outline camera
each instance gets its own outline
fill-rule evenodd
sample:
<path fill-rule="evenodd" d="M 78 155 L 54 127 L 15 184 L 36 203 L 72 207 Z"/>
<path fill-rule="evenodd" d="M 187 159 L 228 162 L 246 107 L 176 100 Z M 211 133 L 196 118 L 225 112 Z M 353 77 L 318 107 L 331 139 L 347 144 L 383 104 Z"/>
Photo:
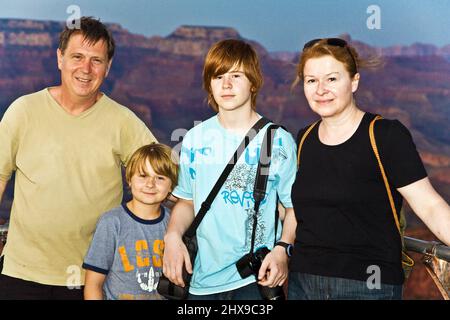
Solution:
<path fill-rule="evenodd" d="M 159 280 L 157 288 L 158 293 L 166 298 L 170 300 L 185 300 L 188 298 L 189 290 L 189 285 L 191 278 L 191 274 L 188 273 L 184 267 L 182 275 L 185 287 L 178 286 L 173 283 L 167 278 L 162 274 Z"/>
<path fill-rule="evenodd" d="M 162 274 L 159 280 L 157 288 L 158 293 L 166 298 L 170 300 L 185 300 L 188 298 L 189 290 L 190 283 L 192 275 L 188 273 L 184 265 L 182 272 L 182 276 L 185 287 L 179 286 L 173 283 L 166 277 Z M 198 248 L 196 236 L 190 237 L 184 235 L 182 239 L 185 244 L 187 248 L 192 266 L 193 267 Z"/>
<path fill-rule="evenodd" d="M 263 260 L 270 251 L 266 246 L 258 248 L 254 253 L 249 253 L 245 255 L 236 262 L 236 266 L 239 273 L 242 278 L 245 278 L 252 275 L 257 276 Z M 277 286 L 273 288 L 263 286 L 258 284 L 258 288 L 261 295 L 264 300 L 286 300 L 285 296 L 282 286 Z"/>

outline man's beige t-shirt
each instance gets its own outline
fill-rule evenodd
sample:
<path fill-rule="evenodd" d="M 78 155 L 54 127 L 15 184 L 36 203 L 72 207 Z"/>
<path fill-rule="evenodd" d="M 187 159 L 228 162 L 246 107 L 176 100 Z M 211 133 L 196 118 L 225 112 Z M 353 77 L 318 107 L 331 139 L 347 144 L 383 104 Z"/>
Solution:
<path fill-rule="evenodd" d="M 91 240 L 97 220 L 101 214 L 119 205 L 122 199 L 122 185 L 121 166 L 126 164 L 134 151 L 141 146 L 157 141 L 142 121 L 138 119 L 134 113 L 104 95 L 93 106 L 77 116 L 70 115 L 56 102 L 47 89 L 19 98 L 7 109 L 0 124 L 0 180 L 8 181 L 12 173 L 16 170 L 14 197 L 7 243 L 4 250 L 4 266 L 2 274 L 43 284 L 76 286 L 84 283 L 84 273 L 81 268 L 82 262 Z"/>

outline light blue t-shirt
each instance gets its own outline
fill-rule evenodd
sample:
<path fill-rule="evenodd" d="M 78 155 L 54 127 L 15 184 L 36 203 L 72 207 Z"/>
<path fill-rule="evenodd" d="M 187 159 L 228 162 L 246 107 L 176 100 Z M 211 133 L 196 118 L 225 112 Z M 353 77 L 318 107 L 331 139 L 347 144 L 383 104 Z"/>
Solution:
<path fill-rule="evenodd" d="M 255 281 L 253 276 L 242 279 L 237 271 L 235 263 L 250 250 L 253 220 L 254 200 L 252 195 L 261 146 L 268 124 L 257 135 L 243 153 L 225 182 L 197 230 L 197 234 L 199 250 L 195 260 L 193 277 L 191 281 L 190 294 L 205 295 L 237 289 Z M 191 129 L 185 136 L 183 140 L 180 159 L 180 169 L 178 185 L 172 193 L 177 197 L 193 201 L 196 214 L 228 162 L 241 142 L 243 137 L 229 131 L 221 126 L 216 115 Z M 274 243 L 275 211 L 277 192 L 280 202 L 287 208 L 292 208 L 291 187 L 295 179 L 296 171 L 296 145 L 290 133 L 282 129 L 277 129 L 274 138 L 270 171 L 265 197 L 259 210 L 255 246 L 255 250 L 263 245 L 271 249 Z M 278 239 L 281 233 L 281 224 L 278 224 Z"/>

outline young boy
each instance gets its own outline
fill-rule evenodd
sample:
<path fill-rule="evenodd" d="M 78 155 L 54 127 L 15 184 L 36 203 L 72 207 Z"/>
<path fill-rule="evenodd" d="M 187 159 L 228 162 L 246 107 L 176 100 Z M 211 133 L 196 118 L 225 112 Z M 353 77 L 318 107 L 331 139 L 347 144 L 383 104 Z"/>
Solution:
<path fill-rule="evenodd" d="M 187 250 L 181 237 L 190 225 L 227 163 L 248 131 L 261 117 L 256 111 L 256 98 L 263 81 L 257 56 L 253 48 L 243 41 L 230 39 L 216 43 L 207 54 L 203 72 L 203 85 L 208 94 L 208 102 L 218 114 L 191 129 L 185 136 L 182 144 L 178 185 L 172 194 L 179 198 L 173 210 L 165 239 L 164 274 L 175 284 L 183 286 L 182 269 L 185 265 L 188 272 L 192 274 L 192 269 Z M 254 200 L 252 195 L 261 145 L 268 124 L 251 142 L 237 162 L 202 221 L 197 230 L 198 251 L 190 284 L 189 299 L 261 299 L 254 275 L 241 279 L 235 264 L 238 260 L 249 252 L 252 235 Z M 258 223 L 254 248 L 265 246 L 272 250 L 265 258 L 258 273 L 259 285 L 272 287 L 282 285 L 286 278 L 288 257 L 283 246 L 274 246 L 275 208 L 277 204 L 277 194 L 286 211 L 281 240 L 287 243 L 293 243 L 296 224 L 291 202 L 290 191 L 296 172 L 296 147 L 292 136 L 283 129 L 278 129 L 274 137 L 271 166 L 265 198 L 258 212 Z M 281 233 L 278 227 L 277 240 Z"/>
<path fill-rule="evenodd" d="M 142 147 L 133 154 L 126 169 L 126 180 L 133 196 L 132 200 L 117 207 L 106 213 L 99 219 L 93 239 L 83 264 L 86 274 L 84 293 L 85 299 L 131 299 L 135 300 L 162 299 L 156 290 L 161 273 L 164 244 L 163 240 L 169 217 L 169 212 L 161 204 L 167 197 L 177 182 L 178 170 L 177 164 L 173 161 L 171 148 L 162 144 L 151 144 Z"/>

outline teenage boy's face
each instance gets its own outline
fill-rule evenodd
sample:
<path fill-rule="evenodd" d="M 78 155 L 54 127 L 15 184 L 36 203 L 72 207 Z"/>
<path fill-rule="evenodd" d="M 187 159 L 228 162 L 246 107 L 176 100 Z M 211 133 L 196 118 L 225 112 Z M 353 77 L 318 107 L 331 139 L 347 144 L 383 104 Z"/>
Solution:
<path fill-rule="evenodd" d="M 211 79 L 211 88 L 214 99 L 218 106 L 220 111 L 231 111 L 240 108 L 251 108 L 251 87 L 253 86 L 245 74 L 242 66 L 235 66 L 227 72 Z"/>
<path fill-rule="evenodd" d="M 155 173 L 149 161 L 146 159 L 145 165 L 142 172 L 138 171 L 131 177 L 130 186 L 133 197 L 134 200 L 143 203 L 141 204 L 151 205 L 160 203 L 165 200 L 171 190 L 171 181 L 168 177 Z"/>

